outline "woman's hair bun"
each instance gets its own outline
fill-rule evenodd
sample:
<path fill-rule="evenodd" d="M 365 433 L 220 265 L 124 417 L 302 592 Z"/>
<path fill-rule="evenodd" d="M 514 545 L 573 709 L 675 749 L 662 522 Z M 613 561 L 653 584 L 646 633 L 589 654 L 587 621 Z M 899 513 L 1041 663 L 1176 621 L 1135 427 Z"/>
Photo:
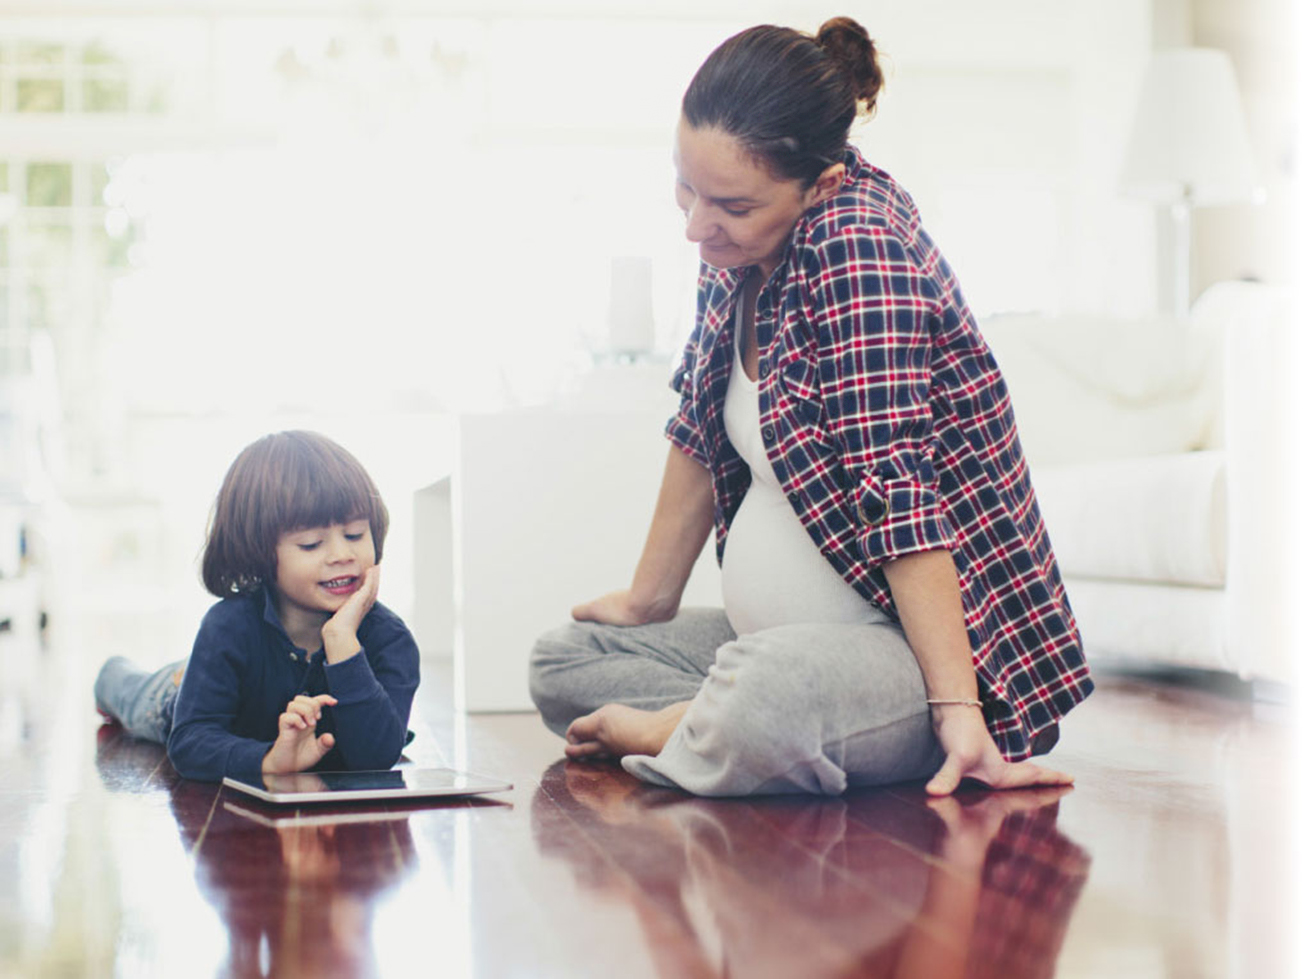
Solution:
<path fill-rule="evenodd" d="M 879 65 L 877 52 L 865 28 L 850 17 L 839 16 L 827 20 L 820 28 L 816 35 L 816 41 L 851 77 L 856 94 L 856 100 L 862 112 L 867 114 L 873 112 L 878 94 L 883 86 L 883 75 Z"/>

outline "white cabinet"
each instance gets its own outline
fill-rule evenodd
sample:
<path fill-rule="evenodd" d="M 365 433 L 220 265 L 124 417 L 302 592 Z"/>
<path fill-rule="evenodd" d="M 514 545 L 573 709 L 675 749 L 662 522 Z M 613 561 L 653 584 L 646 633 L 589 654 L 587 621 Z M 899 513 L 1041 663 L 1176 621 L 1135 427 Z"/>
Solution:
<path fill-rule="evenodd" d="M 451 476 L 418 491 L 415 498 L 416 560 L 415 632 L 425 653 L 450 649 L 455 659 L 457 708 L 471 711 L 532 710 L 527 681 L 528 658 L 533 642 L 543 631 L 568 620 L 571 606 L 628 584 L 646 536 L 669 447 L 662 430 L 676 403 L 665 364 L 602 368 L 587 377 L 579 393 L 552 406 L 460 416 L 455 466 Z M 719 583 L 712 542 L 708 543 L 685 593 L 685 605 L 719 605 Z"/>

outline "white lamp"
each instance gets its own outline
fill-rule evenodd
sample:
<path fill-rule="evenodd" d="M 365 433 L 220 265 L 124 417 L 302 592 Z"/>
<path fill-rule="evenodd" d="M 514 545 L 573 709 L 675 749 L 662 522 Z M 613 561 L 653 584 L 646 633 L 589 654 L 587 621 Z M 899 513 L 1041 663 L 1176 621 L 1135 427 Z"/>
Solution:
<path fill-rule="evenodd" d="M 622 361 L 631 362 L 649 356 L 655 343 L 655 328 L 653 308 L 652 261 L 649 257 L 626 257 L 614 257 L 611 266 L 608 319 L 610 354 Z"/>
<path fill-rule="evenodd" d="M 1189 301 L 1191 211 L 1194 207 L 1259 201 L 1262 193 L 1242 111 L 1237 84 L 1228 56 L 1222 51 L 1198 48 L 1159 51 L 1153 57 L 1144 80 L 1120 183 L 1124 193 L 1170 206 L 1175 228 L 1174 313 L 1181 318 L 1187 317 Z"/>

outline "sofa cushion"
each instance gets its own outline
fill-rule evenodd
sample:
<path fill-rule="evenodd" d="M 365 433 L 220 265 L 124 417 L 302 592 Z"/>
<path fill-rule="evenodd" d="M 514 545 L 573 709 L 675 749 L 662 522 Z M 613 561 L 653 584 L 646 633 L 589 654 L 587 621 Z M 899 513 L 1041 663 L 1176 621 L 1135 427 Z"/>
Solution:
<path fill-rule="evenodd" d="M 1159 456 L 1033 468 L 1033 481 L 1062 576 L 1139 581 L 1210 587 L 1224 587 L 1226 556 L 1225 480 L 1224 452 L 1203 451 Z"/>
<path fill-rule="evenodd" d="M 1069 315 L 1053 317 L 1011 315 L 988 318 L 980 327 L 995 355 L 1012 396 L 1021 441 L 1032 465 L 1160 455 L 1220 446 L 1221 381 L 1218 330 L 1208 322 L 1183 323 L 1161 318 L 1127 321 L 1103 317 Z"/>

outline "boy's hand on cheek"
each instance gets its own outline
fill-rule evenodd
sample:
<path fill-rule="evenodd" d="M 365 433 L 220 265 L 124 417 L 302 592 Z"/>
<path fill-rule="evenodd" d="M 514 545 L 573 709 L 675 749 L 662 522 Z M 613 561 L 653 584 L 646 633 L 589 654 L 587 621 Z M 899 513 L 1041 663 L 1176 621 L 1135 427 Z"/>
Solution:
<path fill-rule="evenodd" d="M 375 565 L 364 572 L 360 586 L 324 625 L 321 631 L 326 659 L 331 663 L 339 662 L 359 652 L 361 648 L 357 635 L 360 624 L 376 600 L 379 584 L 379 567 Z"/>
<path fill-rule="evenodd" d="M 334 746 L 335 740 L 333 734 L 316 735 L 316 726 L 324 706 L 336 705 L 337 701 L 332 695 L 324 694 L 313 697 L 301 695 L 288 703 L 286 711 L 279 716 L 279 732 L 276 741 L 264 757 L 261 770 L 265 774 L 300 772 L 312 767 Z"/>

